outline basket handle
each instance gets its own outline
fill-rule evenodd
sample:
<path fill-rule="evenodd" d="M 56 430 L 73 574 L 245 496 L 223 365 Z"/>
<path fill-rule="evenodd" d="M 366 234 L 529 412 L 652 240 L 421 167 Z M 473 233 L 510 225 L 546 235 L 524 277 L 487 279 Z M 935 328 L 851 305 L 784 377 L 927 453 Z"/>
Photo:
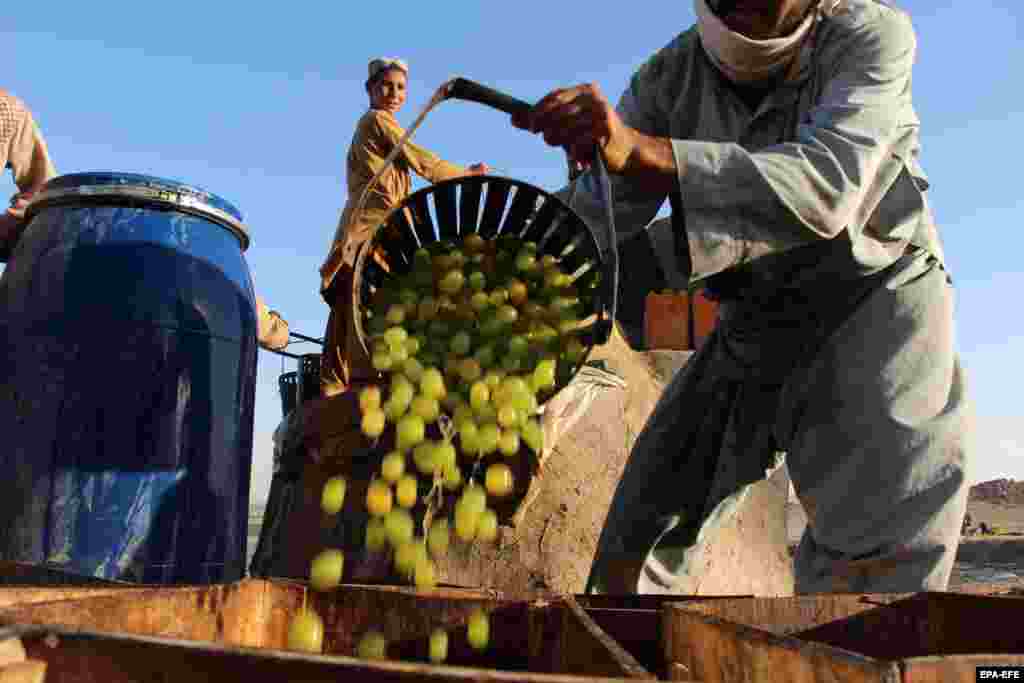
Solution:
<path fill-rule="evenodd" d="M 458 77 L 449 82 L 446 94 L 448 98 L 470 101 L 485 105 L 508 114 L 513 115 L 525 113 L 532 108 L 531 104 L 468 79 Z"/>

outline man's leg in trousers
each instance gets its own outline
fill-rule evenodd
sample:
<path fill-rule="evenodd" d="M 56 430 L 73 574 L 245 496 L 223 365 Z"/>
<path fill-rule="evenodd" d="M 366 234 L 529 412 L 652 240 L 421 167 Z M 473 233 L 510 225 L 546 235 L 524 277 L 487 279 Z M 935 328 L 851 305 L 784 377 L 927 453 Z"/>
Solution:
<path fill-rule="evenodd" d="M 797 493 L 807 512 L 809 523 L 796 555 L 796 592 L 909 592 L 946 589 L 957 549 L 968 493 L 967 459 L 973 427 L 973 409 L 966 396 L 963 375 L 954 351 L 953 291 L 940 267 L 920 257 L 872 293 L 826 344 L 809 368 L 790 378 L 782 395 L 777 433 L 781 444 L 788 444 L 788 466 Z"/>

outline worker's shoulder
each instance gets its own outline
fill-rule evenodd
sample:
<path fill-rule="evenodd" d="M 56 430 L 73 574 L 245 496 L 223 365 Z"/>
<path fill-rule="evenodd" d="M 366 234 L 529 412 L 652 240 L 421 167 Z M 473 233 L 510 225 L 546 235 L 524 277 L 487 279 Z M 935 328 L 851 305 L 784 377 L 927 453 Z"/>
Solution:
<path fill-rule="evenodd" d="M 635 78 L 642 82 L 655 82 L 667 79 L 673 80 L 691 63 L 695 50 L 699 49 L 699 42 L 695 26 L 677 35 L 665 45 L 656 51 L 636 70 Z"/>
<path fill-rule="evenodd" d="M 842 0 L 834 14 L 827 20 L 823 29 L 823 39 L 834 44 L 884 44 L 892 48 L 913 47 L 917 42 L 910 15 L 888 0 Z"/>

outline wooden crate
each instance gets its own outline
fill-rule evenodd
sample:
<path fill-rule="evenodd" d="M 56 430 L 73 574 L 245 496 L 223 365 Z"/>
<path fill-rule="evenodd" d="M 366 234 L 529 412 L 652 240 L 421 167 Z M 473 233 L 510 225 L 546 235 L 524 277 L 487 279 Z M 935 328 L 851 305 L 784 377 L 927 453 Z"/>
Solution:
<path fill-rule="evenodd" d="M 908 683 L 973 682 L 979 665 L 1024 665 L 1024 599 L 941 593 L 896 595 L 828 595 L 787 598 L 740 598 L 666 605 L 663 628 L 666 661 L 686 667 L 693 679 L 708 683 L 791 681 L 802 683 L 829 681 Z"/>
<path fill-rule="evenodd" d="M 106 580 L 93 577 L 71 574 L 52 567 L 5 561 L 0 561 L 0 608 L 21 604 L 71 599 L 109 594 L 131 588 L 134 584 Z"/>
<path fill-rule="evenodd" d="M 509 680 L 565 682 L 601 678 L 618 680 L 655 678 L 587 616 L 573 599 L 530 601 L 494 598 L 486 591 L 443 589 L 426 592 L 403 587 L 345 586 L 328 593 L 307 592 L 303 584 L 283 581 L 247 580 L 230 585 L 132 590 L 128 593 L 0 608 L 0 624 L 17 629 L 32 625 L 57 629 L 60 647 L 47 649 L 44 628 L 23 637 L 30 657 L 48 663 L 47 681 L 86 681 L 172 680 L 176 671 L 186 680 L 246 681 L 270 680 L 270 670 L 274 680 L 336 680 L 355 675 L 350 680 Z M 289 621 L 306 599 L 325 621 L 324 656 L 311 656 L 285 651 Z M 389 638 L 389 662 L 375 664 L 351 659 L 360 636 L 373 627 Z M 466 641 L 464 620 L 478 606 L 491 614 L 491 646 L 481 654 L 471 649 Z M 437 667 L 426 664 L 427 638 L 436 626 L 449 630 L 449 666 Z M 74 673 L 79 670 L 98 672 L 84 677 Z M 118 659 L 136 653 L 127 664 Z M 292 662 L 303 662 L 292 672 Z"/>
<path fill-rule="evenodd" d="M 642 666 L 660 679 L 687 680 L 690 675 L 678 665 L 674 669 L 666 659 L 663 644 L 663 609 L 668 605 L 681 602 L 732 599 L 736 597 L 701 596 L 697 597 L 673 595 L 583 595 L 574 596 L 578 603 L 598 626 L 636 659 Z"/>
<path fill-rule="evenodd" d="M 693 351 L 700 348 L 717 323 L 718 305 L 699 291 L 692 294 L 683 293 L 667 294 L 652 293 L 646 296 L 644 322 L 644 347 L 649 350 L 674 350 Z"/>

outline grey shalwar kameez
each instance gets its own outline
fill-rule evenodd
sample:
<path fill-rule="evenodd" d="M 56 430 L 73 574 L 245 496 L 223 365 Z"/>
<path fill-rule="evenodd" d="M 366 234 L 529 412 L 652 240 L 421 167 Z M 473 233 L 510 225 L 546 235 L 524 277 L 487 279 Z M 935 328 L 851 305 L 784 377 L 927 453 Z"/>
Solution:
<path fill-rule="evenodd" d="M 911 101 L 911 72 L 917 43 L 908 16 L 875 0 L 847 0 L 835 16 L 821 19 L 787 78 L 752 112 L 705 56 L 694 28 L 678 37 L 638 69 L 617 108 L 627 124 L 647 134 L 671 138 L 680 173 L 672 218 L 653 220 L 666 197 L 646 190 L 641 180 L 613 177 L 616 225 L 621 245 L 646 228 L 657 270 L 625 253 L 625 302 L 638 301 L 648 285 L 683 288 L 700 280 L 722 299 L 719 328 L 671 383 L 637 441 L 611 505 L 592 570 L 589 590 L 669 593 L 696 569 L 687 561 L 710 528 L 736 509 L 748 485 L 762 479 L 782 451 L 810 522 L 796 556 L 796 592 L 944 590 L 949 579 L 966 505 L 968 440 L 974 419 L 954 347 L 953 296 L 935 226 L 924 193 L 928 183 L 918 163 L 919 123 Z M 589 173 L 580 178 L 573 205 L 591 222 L 603 221 Z M 658 270 L 665 281 L 641 282 L 644 273 Z"/>

